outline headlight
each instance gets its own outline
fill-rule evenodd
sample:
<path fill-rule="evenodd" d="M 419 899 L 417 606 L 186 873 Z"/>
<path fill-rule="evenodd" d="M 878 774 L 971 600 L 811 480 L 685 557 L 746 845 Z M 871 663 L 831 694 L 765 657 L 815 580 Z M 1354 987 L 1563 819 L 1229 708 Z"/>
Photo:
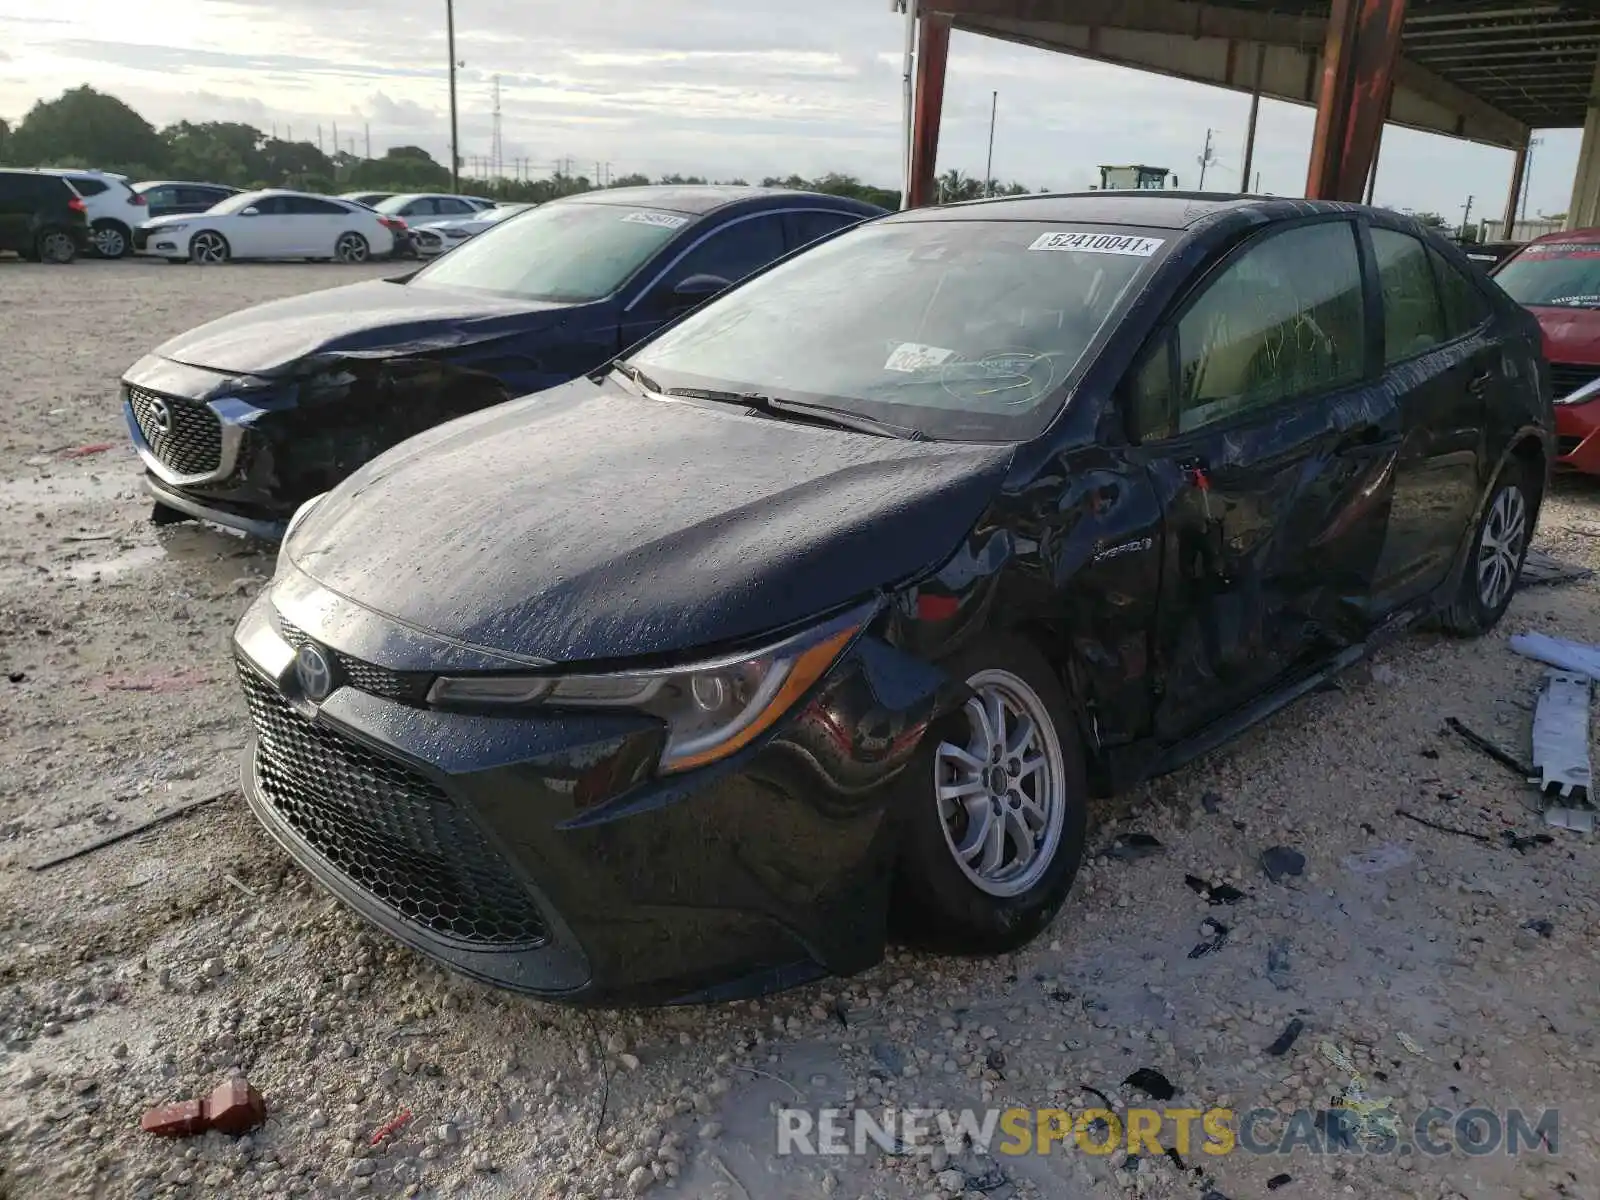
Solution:
<path fill-rule="evenodd" d="M 872 614 L 872 604 L 755 652 L 676 669 L 585 675 L 498 675 L 441 677 L 431 686 L 429 702 L 441 706 L 627 709 L 659 717 L 669 731 L 660 764 L 663 771 L 676 772 L 706 765 L 735 753 L 766 731 L 832 666 Z"/>
<path fill-rule="evenodd" d="M 186 223 L 178 223 L 176 224 L 166 224 L 153 227 L 145 231 L 151 236 L 158 236 L 180 232 L 187 228 Z"/>

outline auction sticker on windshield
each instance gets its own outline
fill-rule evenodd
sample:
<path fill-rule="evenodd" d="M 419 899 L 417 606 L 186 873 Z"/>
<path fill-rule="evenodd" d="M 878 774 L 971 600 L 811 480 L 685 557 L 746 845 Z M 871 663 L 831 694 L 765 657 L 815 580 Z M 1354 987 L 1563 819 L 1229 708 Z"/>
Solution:
<path fill-rule="evenodd" d="M 884 366 L 884 370 L 897 372 L 912 373 L 943 364 L 953 356 L 955 352 L 949 349 L 913 343 L 902 343 L 891 353 Z"/>
<path fill-rule="evenodd" d="M 688 217 L 668 213 L 648 211 L 636 211 L 630 213 L 622 219 L 626 222 L 645 224 L 663 228 L 674 229 L 679 228 L 688 223 Z"/>
<path fill-rule="evenodd" d="M 1155 254 L 1164 244 L 1164 239 L 1140 236 L 1111 234 L 1082 231 L 1059 231 L 1040 235 L 1030 246 L 1029 250 L 1065 251 L 1149 257 Z"/>

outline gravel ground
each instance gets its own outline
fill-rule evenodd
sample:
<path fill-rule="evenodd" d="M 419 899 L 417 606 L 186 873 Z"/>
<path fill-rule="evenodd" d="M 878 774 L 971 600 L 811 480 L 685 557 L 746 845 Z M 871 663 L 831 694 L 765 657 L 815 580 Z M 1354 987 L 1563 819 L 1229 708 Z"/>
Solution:
<path fill-rule="evenodd" d="M 233 307 L 381 273 L 324 266 L 175 267 L 87 262 L 58 270 L 0 260 L 0 672 L 0 1093 L 0 1197 L 354 1195 L 810 1197 L 1008 1196 L 1587 1197 L 1599 1195 L 1595 957 L 1600 943 L 1592 838 L 1569 833 L 1514 849 L 1501 835 L 1539 831 L 1531 789 L 1441 728 L 1450 715 L 1526 754 L 1538 668 L 1508 653 L 1506 635 L 1526 628 L 1600 642 L 1599 585 L 1585 581 L 1521 593 L 1499 634 L 1473 645 L 1417 634 L 1199 764 L 1103 808 L 1095 845 L 1139 831 L 1162 843 L 1148 857 L 1096 857 L 1049 935 L 1004 961 L 961 961 L 898 953 L 874 971 L 756 1003 L 654 1012 L 574 1012 L 492 992 L 451 977 L 364 927 L 309 884 L 231 796 L 137 837 L 41 873 L 25 866 L 231 783 L 246 721 L 227 668 L 226 635 L 272 563 L 247 542 L 197 526 L 152 529 L 113 391 L 119 371 L 166 336 Z M 1558 1152 L 1387 1156 L 1117 1155 L 777 1157 L 775 1106 L 1083 1106 L 1136 1099 L 1123 1080 L 1141 1066 L 1164 1072 L 1185 1107 L 1323 1108 L 1349 1080 L 1340 1053 L 1408 1120 L 1427 1107 L 1560 1110 Z M 264 1094 L 271 1116 L 252 1136 L 158 1141 L 137 1130 L 145 1106 L 205 1094 L 237 1068 Z M 1600 567 L 1600 489 L 1563 480 L 1546 508 L 1539 544 L 1567 560 Z M 1273 883 L 1258 865 L 1262 850 L 1281 844 L 1305 853 L 1306 873 Z M 1185 874 L 1237 885 L 1244 898 L 1216 907 L 1185 885 Z M 1305 1028 L 1286 1054 L 1266 1053 L 1293 1017 Z M 410 1119 L 374 1146 L 374 1132 L 408 1111 Z M 1396 817 L 1399 808 L 1475 837 Z"/>

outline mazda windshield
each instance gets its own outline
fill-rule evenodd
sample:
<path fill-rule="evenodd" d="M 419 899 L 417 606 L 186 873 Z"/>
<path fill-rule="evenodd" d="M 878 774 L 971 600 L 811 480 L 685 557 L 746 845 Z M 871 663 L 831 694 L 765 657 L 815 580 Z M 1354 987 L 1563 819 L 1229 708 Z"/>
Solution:
<path fill-rule="evenodd" d="M 684 214 L 611 203 L 569 201 L 543 205 L 516 221 L 497 223 L 423 269 L 411 280 L 412 286 L 446 286 L 539 301 L 581 303 L 609 296 L 694 218 Z"/>
<path fill-rule="evenodd" d="M 1170 233 L 1091 225 L 1072 227 L 1033 222 L 964 220 L 894 221 L 864 227 L 804 252 L 706 306 L 643 347 L 627 364 L 664 392 L 737 400 L 744 394 L 842 409 L 933 438 L 979 441 L 1021 440 L 1043 431 L 1093 347 L 1158 260 Z"/>

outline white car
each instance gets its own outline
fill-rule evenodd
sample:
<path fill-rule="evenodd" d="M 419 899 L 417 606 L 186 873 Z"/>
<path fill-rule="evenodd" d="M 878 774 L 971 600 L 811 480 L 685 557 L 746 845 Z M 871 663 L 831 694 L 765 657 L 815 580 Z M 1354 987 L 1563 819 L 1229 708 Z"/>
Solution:
<path fill-rule="evenodd" d="M 410 231 L 412 244 L 420 257 L 434 257 L 505 219 L 536 206 L 519 203 L 498 206 L 468 217 L 431 221 L 419 226 L 413 226 Z"/>
<path fill-rule="evenodd" d="M 277 189 L 241 193 L 225 200 L 202 214 L 176 214 L 147 221 L 135 232 L 135 248 L 142 254 L 164 257 L 173 262 L 191 261 L 201 264 L 218 264 L 233 259 L 303 258 L 358 263 L 391 255 L 397 235 L 404 232 L 404 222 L 381 215 L 361 205 L 331 197 Z"/>
<path fill-rule="evenodd" d="M 123 257 L 133 250 L 133 230 L 150 219 L 146 199 L 130 186 L 125 176 L 100 171 L 56 168 L 42 168 L 41 173 L 64 177 L 83 199 L 91 227 L 92 243 L 99 256 L 114 259 Z"/>

